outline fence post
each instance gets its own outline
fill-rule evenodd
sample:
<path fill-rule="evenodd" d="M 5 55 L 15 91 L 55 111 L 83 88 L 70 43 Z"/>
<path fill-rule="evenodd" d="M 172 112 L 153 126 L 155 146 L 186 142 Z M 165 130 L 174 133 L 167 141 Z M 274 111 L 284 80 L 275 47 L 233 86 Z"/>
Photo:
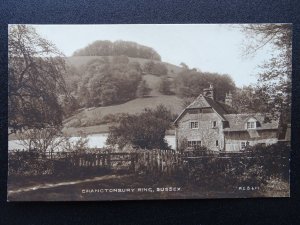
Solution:
<path fill-rule="evenodd" d="M 101 157 L 102 157 L 102 167 L 105 167 L 105 155 L 103 153 Z"/>
<path fill-rule="evenodd" d="M 135 162 L 136 158 L 135 155 L 132 154 L 130 155 L 131 159 L 131 171 L 134 172 L 135 172 Z"/>
<path fill-rule="evenodd" d="M 108 152 L 107 157 L 107 165 L 108 169 L 111 169 L 111 156 Z"/>

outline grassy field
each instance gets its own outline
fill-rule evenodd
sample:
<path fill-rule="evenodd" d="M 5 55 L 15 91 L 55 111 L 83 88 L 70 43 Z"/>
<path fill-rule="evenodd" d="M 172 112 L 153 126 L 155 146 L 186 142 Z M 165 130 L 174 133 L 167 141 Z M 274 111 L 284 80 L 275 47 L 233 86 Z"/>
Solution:
<path fill-rule="evenodd" d="M 165 105 L 171 112 L 175 114 L 179 114 L 183 108 L 182 105 L 182 100 L 175 96 L 171 96 L 163 95 L 161 96 L 152 96 L 144 98 L 138 98 L 127 102 L 122 104 L 103 107 L 98 107 L 90 108 L 82 110 L 71 117 L 65 120 L 64 123 L 65 130 L 67 129 L 79 127 L 93 127 L 92 130 L 94 130 L 96 125 L 101 125 L 96 128 L 101 132 L 105 131 L 110 124 L 103 124 L 103 118 L 108 115 L 112 114 L 125 113 L 131 114 L 140 113 L 146 108 L 154 108 L 161 104 Z"/>

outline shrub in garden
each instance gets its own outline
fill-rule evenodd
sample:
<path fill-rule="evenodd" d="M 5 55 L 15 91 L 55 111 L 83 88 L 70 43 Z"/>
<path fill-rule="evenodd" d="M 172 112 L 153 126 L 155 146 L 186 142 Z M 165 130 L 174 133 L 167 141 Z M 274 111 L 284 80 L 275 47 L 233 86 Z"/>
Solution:
<path fill-rule="evenodd" d="M 290 180 L 289 179 L 289 166 L 290 150 L 290 146 L 289 146 L 285 143 L 280 143 L 280 142 L 275 144 L 266 146 L 257 145 L 248 147 L 249 154 L 253 155 L 251 156 L 256 156 L 257 164 L 261 164 L 268 179 L 269 178 L 274 177 L 282 179 L 286 181 Z"/>
<path fill-rule="evenodd" d="M 45 158 L 42 154 L 36 151 L 18 151 L 16 152 L 10 152 L 8 155 L 8 171 L 9 175 L 21 175 L 25 176 L 40 175 L 52 174 L 53 170 L 53 164 L 50 160 Z"/>
<path fill-rule="evenodd" d="M 233 187 L 244 186 L 260 186 L 265 184 L 268 180 L 276 178 L 288 181 L 289 177 L 289 146 L 279 143 L 268 146 L 255 146 L 247 148 L 247 152 L 239 156 L 228 156 L 224 157 L 216 156 L 207 156 L 196 158 L 188 159 L 187 166 L 188 166 L 189 180 L 197 185 L 202 186 L 209 187 L 213 189 L 225 189 L 227 188 L 232 190 Z"/>

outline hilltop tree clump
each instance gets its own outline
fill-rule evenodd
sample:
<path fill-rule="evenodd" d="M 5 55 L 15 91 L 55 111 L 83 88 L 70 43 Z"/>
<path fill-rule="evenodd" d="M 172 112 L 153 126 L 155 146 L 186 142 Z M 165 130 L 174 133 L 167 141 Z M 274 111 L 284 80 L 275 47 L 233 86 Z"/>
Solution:
<path fill-rule="evenodd" d="M 73 54 L 73 56 L 121 56 L 123 55 L 128 57 L 139 58 L 149 59 L 154 60 L 161 61 L 161 58 L 159 54 L 153 49 L 149 47 L 138 44 L 134 42 L 126 41 L 117 41 L 113 42 L 106 40 L 98 40 L 89 45 L 82 49 L 77 50 Z"/>
<path fill-rule="evenodd" d="M 142 79 L 140 67 L 135 63 L 130 63 L 126 56 L 121 58 L 123 59 L 118 58 L 111 61 L 106 58 L 102 59 L 96 59 L 91 61 L 85 66 L 83 74 L 80 81 L 79 80 L 78 88 L 76 92 L 77 99 L 82 107 L 93 107 L 104 106 L 123 103 L 132 99 L 136 98 L 136 94 L 139 85 Z"/>

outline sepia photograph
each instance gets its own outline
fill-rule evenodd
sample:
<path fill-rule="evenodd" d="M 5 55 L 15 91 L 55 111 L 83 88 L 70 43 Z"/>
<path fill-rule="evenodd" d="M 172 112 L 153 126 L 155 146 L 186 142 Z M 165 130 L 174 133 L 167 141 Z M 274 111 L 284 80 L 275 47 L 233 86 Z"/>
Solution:
<path fill-rule="evenodd" d="M 8 24 L 8 164 L 7 201 L 94 201 L 172 199 L 262 198 L 290 197 L 291 112 L 292 64 L 292 24 L 282 23 L 261 23 L 257 24 L 126 24 L 104 25 L 64 25 Z"/>

